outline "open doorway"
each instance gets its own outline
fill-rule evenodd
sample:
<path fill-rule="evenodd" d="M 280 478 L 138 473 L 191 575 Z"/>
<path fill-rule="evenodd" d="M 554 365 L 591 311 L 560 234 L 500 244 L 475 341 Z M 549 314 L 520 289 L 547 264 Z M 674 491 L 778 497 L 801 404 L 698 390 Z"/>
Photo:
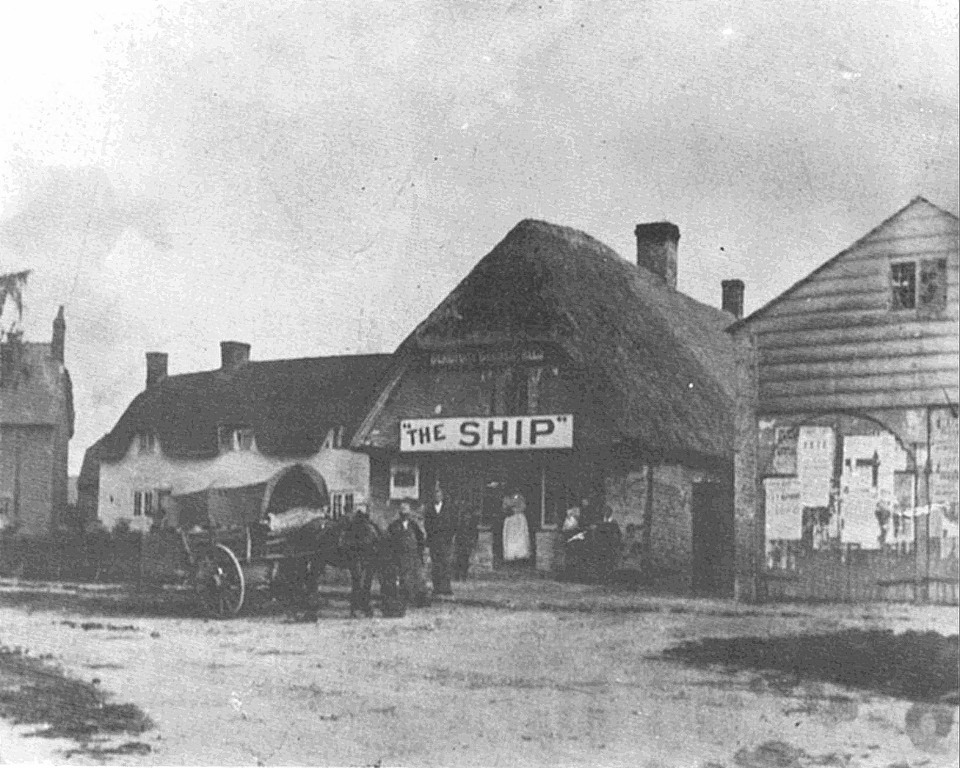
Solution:
<path fill-rule="evenodd" d="M 692 542 L 692 589 L 696 595 L 724 596 L 733 594 L 734 525 L 734 507 L 732 493 L 723 484 L 715 482 L 700 482 L 693 485 L 692 494 L 692 515 L 693 519 Z"/>

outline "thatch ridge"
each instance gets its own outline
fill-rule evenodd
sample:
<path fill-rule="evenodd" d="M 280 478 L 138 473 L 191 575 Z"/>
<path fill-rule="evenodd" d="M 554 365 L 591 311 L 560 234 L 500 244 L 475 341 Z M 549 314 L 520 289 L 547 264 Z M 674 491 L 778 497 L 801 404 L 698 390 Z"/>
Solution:
<path fill-rule="evenodd" d="M 218 427 L 223 426 L 252 426 L 259 452 L 276 456 L 308 456 L 318 451 L 330 428 L 344 426 L 346 441 L 377 391 L 391 355 L 369 354 L 246 362 L 233 371 L 216 370 L 173 375 L 137 395 L 112 430 L 95 445 L 98 460 L 117 461 L 125 455 L 135 435 L 147 431 L 158 435 L 162 452 L 173 459 L 209 458 L 218 454 Z"/>

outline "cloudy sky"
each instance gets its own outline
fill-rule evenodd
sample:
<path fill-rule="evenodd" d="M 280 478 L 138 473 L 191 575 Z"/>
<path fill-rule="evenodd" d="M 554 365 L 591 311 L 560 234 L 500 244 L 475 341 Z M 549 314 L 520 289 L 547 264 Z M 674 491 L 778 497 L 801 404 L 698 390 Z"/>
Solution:
<path fill-rule="evenodd" d="M 919 194 L 955 213 L 958 208 L 958 20 L 954 1 L 742 2 L 659 0 L 581 2 L 470 0 L 200 2 L 196 0 L 35 0 L 2 10 L 0 48 L 0 272 L 32 268 L 24 324 L 29 339 L 46 340 L 58 303 L 66 305 L 68 365 L 73 375 L 78 413 L 70 467 L 77 471 L 84 449 L 112 425 L 143 383 L 145 350 L 168 351 L 172 373 L 215 368 L 222 338 L 249 341 L 259 359 L 390 350 L 517 221 L 530 216 L 580 228 L 632 259 L 634 224 L 667 218 L 681 226 L 680 288 L 717 305 L 721 278 L 742 277 L 747 283 L 747 310 L 755 309 Z"/>

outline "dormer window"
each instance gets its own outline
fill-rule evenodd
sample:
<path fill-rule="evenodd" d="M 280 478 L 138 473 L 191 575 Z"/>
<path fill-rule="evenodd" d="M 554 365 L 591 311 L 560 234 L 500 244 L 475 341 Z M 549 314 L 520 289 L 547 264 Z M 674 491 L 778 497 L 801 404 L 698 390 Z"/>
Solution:
<path fill-rule="evenodd" d="M 159 440 L 155 433 L 148 432 L 137 434 L 136 438 L 137 452 L 140 454 L 156 453 L 159 446 Z"/>
<path fill-rule="evenodd" d="M 323 444 L 323 449 L 339 449 L 344 447 L 344 426 L 338 426 L 328 430 L 326 437 Z"/>
<path fill-rule="evenodd" d="M 219 447 L 221 452 L 241 451 L 248 451 L 253 449 L 254 439 L 254 432 L 252 428 L 231 426 L 221 426 L 218 431 L 218 437 Z"/>

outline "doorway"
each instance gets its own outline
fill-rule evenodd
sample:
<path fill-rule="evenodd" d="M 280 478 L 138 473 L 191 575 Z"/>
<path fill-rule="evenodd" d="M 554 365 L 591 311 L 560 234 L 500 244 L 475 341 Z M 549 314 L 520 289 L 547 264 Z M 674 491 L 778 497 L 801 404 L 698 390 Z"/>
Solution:
<path fill-rule="evenodd" d="M 733 594 L 734 522 L 734 508 L 732 494 L 723 484 L 715 482 L 695 482 L 692 489 L 692 588 L 695 594 L 709 596 L 728 596 Z"/>

